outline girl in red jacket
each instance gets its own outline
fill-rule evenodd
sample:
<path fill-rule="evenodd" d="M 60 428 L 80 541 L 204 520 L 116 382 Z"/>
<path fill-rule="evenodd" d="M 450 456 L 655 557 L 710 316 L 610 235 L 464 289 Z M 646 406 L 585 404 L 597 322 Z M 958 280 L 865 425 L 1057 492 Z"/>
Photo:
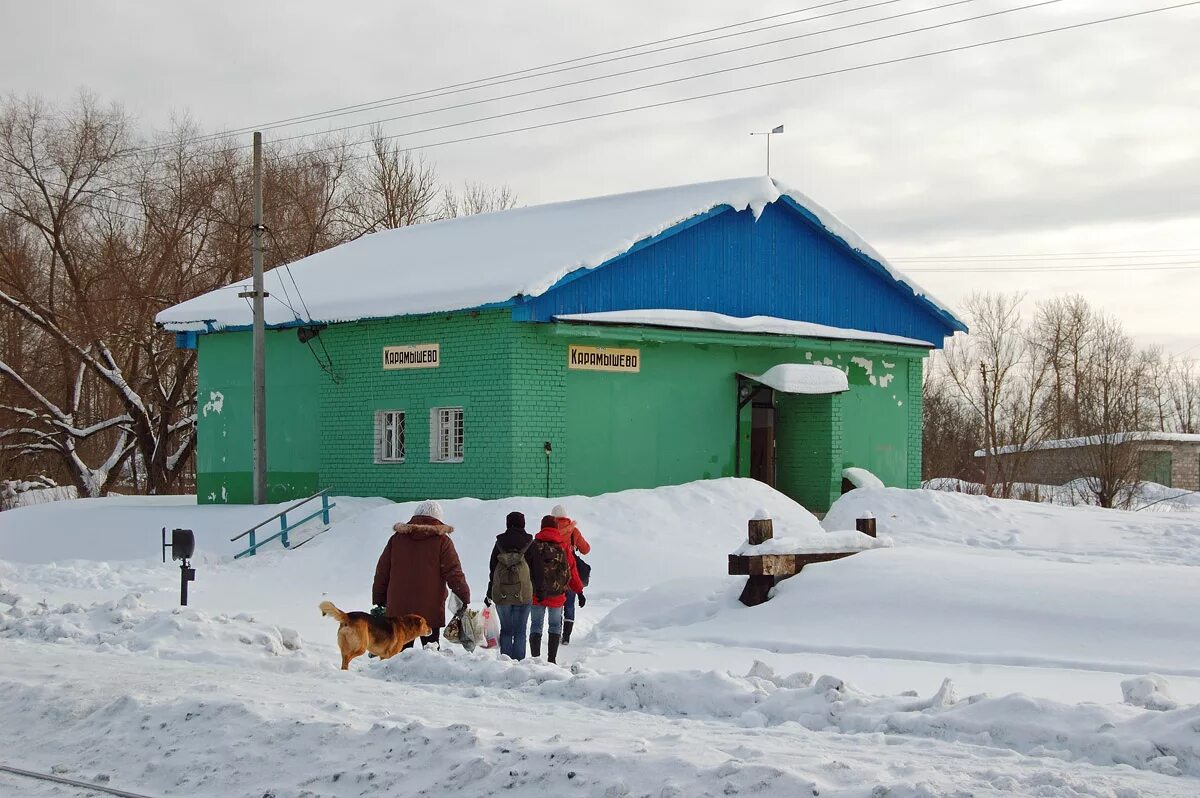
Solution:
<path fill-rule="evenodd" d="M 531 564 L 538 569 L 540 578 L 533 580 L 538 591 L 555 591 L 547 595 L 535 593 L 530 619 L 529 649 L 532 656 L 539 656 L 546 615 L 549 614 L 549 633 L 547 649 L 547 661 L 555 664 L 563 627 L 563 609 L 566 603 L 566 594 L 568 590 L 578 594 L 580 607 L 586 603 L 574 556 L 573 548 L 568 537 L 558 526 L 554 517 L 549 514 L 542 519 L 542 527 L 529 551 Z M 567 579 L 562 579 L 564 559 Z M 554 590 L 557 582 L 560 589 Z"/>
<path fill-rule="evenodd" d="M 588 555 L 591 551 L 589 543 L 579 530 L 575 521 L 570 518 L 564 506 L 560 504 L 554 507 L 551 512 L 559 529 L 563 531 L 573 552 L 582 555 Z M 574 591 L 568 591 L 566 598 L 561 645 L 569 645 L 574 624 L 577 596 Z"/>

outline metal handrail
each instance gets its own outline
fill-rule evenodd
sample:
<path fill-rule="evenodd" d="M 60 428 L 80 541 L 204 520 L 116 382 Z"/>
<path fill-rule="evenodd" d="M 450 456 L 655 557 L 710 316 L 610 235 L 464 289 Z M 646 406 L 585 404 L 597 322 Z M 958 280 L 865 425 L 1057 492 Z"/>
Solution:
<path fill-rule="evenodd" d="M 254 526 L 242 533 L 230 539 L 230 543 L 236 541 L 257 530 L 264 525 L 285 515 L 300 506 L 329 492 L 332 488 L 328 487 L 294 504 Z"/>

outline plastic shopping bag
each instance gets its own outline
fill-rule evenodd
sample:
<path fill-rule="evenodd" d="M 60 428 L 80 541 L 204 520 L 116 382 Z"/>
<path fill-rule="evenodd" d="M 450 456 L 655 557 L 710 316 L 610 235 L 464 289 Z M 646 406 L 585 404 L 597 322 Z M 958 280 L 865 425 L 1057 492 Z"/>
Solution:
<path fill-rule="evenodd" d="M 451 594 L 449 601 L 449 606 L 454 614 L 444 631 L 444 636 L 447 640 L 460 644 L 468 652 L 473 651 L 483 638 L 483 625 L 477 611 L 467 609 L 455 595 Z"/>
<path fill-rule="evenodd" d="M 488 606 L 482 611 L 481 616 L 483 627 L 484 648 L 493 648 L 498 646 L 500 631 L 500 624 L 496 610 L 494 606 Z"/>

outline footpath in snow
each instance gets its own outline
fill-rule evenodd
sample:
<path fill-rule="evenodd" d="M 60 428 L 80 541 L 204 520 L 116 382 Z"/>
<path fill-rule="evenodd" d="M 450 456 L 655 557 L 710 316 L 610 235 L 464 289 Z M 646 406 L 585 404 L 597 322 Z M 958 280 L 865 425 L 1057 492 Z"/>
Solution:
<path fill-rule="evenodd" d="M 382 795 L 409 788 L 472 795 L 578 790 L 583 795 L 813 794 L 866 796 L 996 794 L 1136 796 L 1200 794 L 1200 606 L 1192 557 L 1200 513 L 1132 514 L 1006 502 L 928 491 L 858 489 L 840 500 L 822 522 L 787 498 L 751 480 L 720 480 L 589 498 L 444 501 L 471 586 L 481 592 L 492 541 L 511 509 L 536 519 L 562 500 L 592 542 L 593 588 L 562 666 L 499 661 L 493 651 L 412 652 L 386 662 L 358 660 L 348 674 L 337 671 L 333 624 L 315 609 L 323 597 L 349 609 L 367 609 L 373 567 L 395 521 L 408 519 L 413 505 L 339 498 L 338 523 L 304 547 L 235 561 L 225 539 L 274 509 L 198 507 L 185 499 L 64 501 L 0 514 L 0 714 L 29 721 L 0 735 L 16 766 L 55 768 L 169 794 Z M 888 545 L 807 568 L 756 609 L 735 600 L 745 578 L 725 576 L 726 557 L 744 543 L 747 520 L 761 507 L 774 518 L 776 534 L 804 548 L 843 542 L 859 513 L 871 510 Z M 177 608 L 178 570 L 156 559 L 159 527 L 192 526 L 202 532 L 192 608 Z M 144 763 L 112 765 L 131 749 L 148 752 Z M 94 745 L 83 762 L 61 756 Z M 270 757 L 293 763 L 287 774 Z"/>

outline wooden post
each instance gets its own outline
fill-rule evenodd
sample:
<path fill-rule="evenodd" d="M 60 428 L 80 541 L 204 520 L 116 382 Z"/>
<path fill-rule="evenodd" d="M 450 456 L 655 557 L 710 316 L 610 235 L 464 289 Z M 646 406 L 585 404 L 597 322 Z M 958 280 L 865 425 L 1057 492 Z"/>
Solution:
<path fill-rule="evenodd" d="M 856 529 L 861 533 L 868 535 L 873 538 L 877 537 L 877 532 L 876 519 L 872 516 L 856 518 Z"/>
<path fill-rule="evenodd" d="M 776 580 L 775 576 L 763 575 L 750 575 L 739 599 L 745 606 L 756 606 L 767 601 L 769 596 L 769 591 L 774 587 Z M 751 545 L 757 545 L 774 537 L 772 520 L 768 518 L 755 518 L 748 521 L 748 540 Z"/>

